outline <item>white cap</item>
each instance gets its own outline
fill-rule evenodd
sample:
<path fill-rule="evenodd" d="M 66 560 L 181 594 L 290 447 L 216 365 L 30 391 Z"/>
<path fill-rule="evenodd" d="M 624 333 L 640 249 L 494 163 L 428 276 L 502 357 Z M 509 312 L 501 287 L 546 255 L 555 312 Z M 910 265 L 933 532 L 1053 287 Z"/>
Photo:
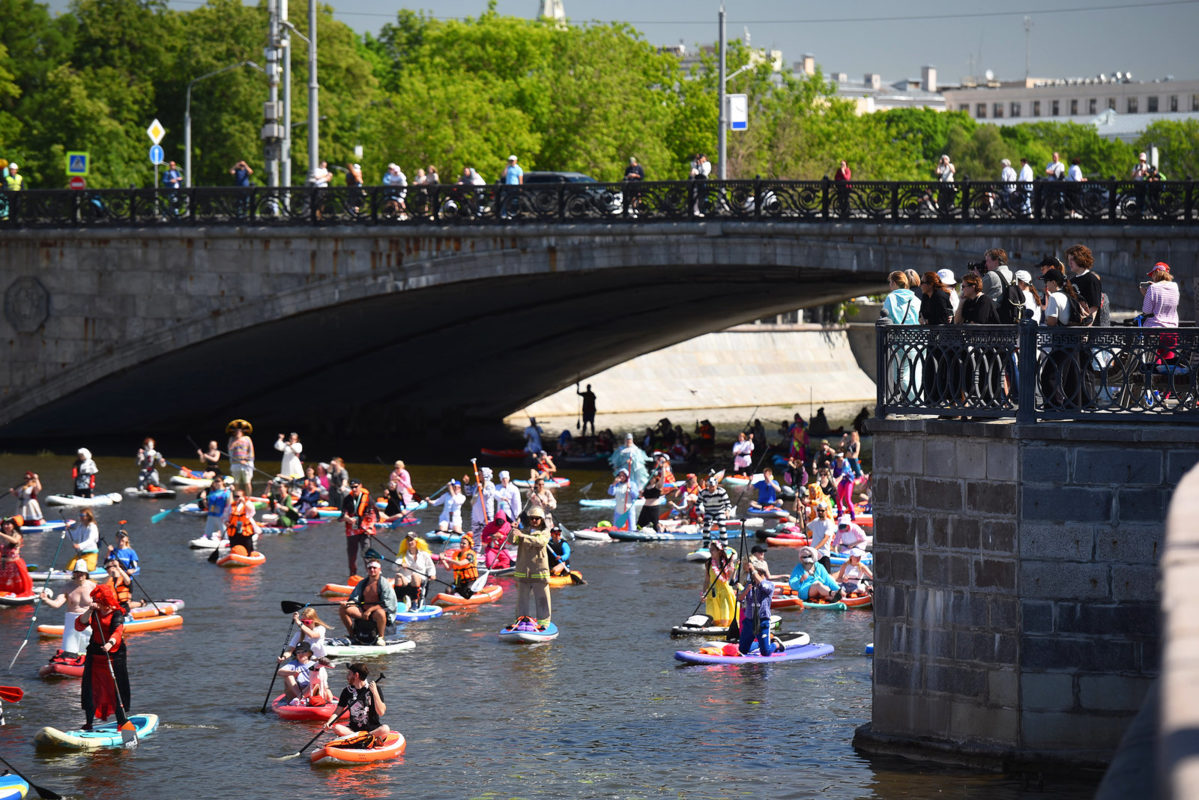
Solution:
<path fill-rule="evenodd" d="M 398 164 L 394 163 L 395 162 L 390 162 L 388 165 L 388 169 L 391 170 L 397 170 L 398 172 L 399 168 Z"/>
<path fill-rule="evenodd" d="M 1147 155 L 1144 151 L 1139 154 L 1139 160 L 1147 160 Z"/>
<path fill-rule="evenodd" d="M 1000 163 L 1005 166 L 1011 166 L 1011 162 L 1010 159 L 1005 158 L 1003 159 L 1002 159 Z"/>
<path fill-rule="evenodd" d="M 492 478 L 493 472 L 490 467 L 484 467 L 481 469 L 482 477 L 488 480 Z"/>
<path fill-rule="evenodd" d="M 863 557 L 865 554 L 865 549 L 858 547 L 853 547 L 849 552 L 849 556 L 854 557 L 852 556 Z"/>
<path fill-rule="evenodd" d="M 847 514 L 842 514 L 838 519 L 838 525 L 847 525 L 851 524 L 851 517 Z"/>
<path fill-rule="evenodd" d="M 510 474 L 508 470 L 501 470 L 499 473 L 499 477 L 501 480 L 510 478 Z"/>
<path fill-rule="evenodd" d="M 957 282 L 952 271 L 946 268 L 938 270 L 936 274 L 944 285 L 955 285 Z"/>
<path fill-rule="evenodd" d="M 1031 274 L 1026 270 L 1017 270 L 1013 276 L 1016 281 L 1022 281 L 1031 284 L 1032 280 Z"/>
<path fill-rule="evenodd" d="M 10 162 L 8 166 L 9 166 L 10 169 L 19 169 L 19 164 L 18 164 L 14 162 Z"/>
<path fill-rule="evenodd" d="M 517 156 L 515 155 L 511 155 L 508 157 L 508 161 L 515 161 L 517 160 Z"/>

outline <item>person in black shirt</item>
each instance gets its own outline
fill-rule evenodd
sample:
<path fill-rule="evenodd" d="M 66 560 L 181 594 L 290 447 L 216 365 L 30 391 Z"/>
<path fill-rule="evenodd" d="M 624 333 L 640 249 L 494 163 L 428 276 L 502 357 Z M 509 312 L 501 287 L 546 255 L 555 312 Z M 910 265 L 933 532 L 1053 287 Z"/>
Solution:
<path fill-rule="evenodd" d="M 1002 357 L 994 346 L 970 346 L 967 356 L 959 367 L 962 390 L 968 405 L 978 403 L 990 406 L 1000 399 L 1004 387 Z M 982 278 L 977 273 L 969 273 L 962 279 L 962 299 L 954 318 L 955 324 L 970 324 L 991 325 L 1002 324 L 995 303 L 985 292 Z"/>
<path fill-rule="evenodd" d="M 1102 297 L 1102 290 L 1100 278 L 1092 270 L 1094 262 L 1092 251 L 1087 246 L 1079 244 L 1071 247 L 1066 251 L 1067 259 L 1071 275 L 1071 282 L 1075 287 L 1084 303 L 1093 311 L 1097 312 L 1100 308 Z"/>
<path fill-rule="evenodd" d="M 948 290 L 944 286 L 936 272 L 925 272 L 921 282 L 922 297 L 920 315 L 922 323 L 931 327 L 948 325 L 952 320 L 953 312 Z M 924 361 L 924 371 L 923 390 L 929 404 L 942 404 L 949 394 L 949 374 L 947 362 L 936 332 L 930 332 L 929 341 L 929 351 Z"/>
<path fill-rule="evenodd" d="M 991 298 L 984 292 L 982 279 L 976 273 L 969 273 L 962 279 L 962 300 L 954 316 L 954 324 L 1001 324 L 997 309 Z"/>

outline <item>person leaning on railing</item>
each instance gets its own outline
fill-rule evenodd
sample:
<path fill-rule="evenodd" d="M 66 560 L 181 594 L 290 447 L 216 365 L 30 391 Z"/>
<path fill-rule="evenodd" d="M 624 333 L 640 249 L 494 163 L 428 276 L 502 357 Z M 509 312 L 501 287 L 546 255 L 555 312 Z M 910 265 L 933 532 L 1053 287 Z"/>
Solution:
<path fill-rule="evenodd" d="M 985 405 L 1000 400 L 1003 388 L 1003 369 L 1001 361 L 997 361 L 995 352 L 992 348 L 970 346 L 966 358 L 951 366 L 962 372 L 960 385 L 968 405 L 972 401 Z M 996 305 L 985 292 L 982 277 L 973 271 L 965 275 L 962 280 L 962 298 L 954 317 L 954 325 L 995 325 L 1002 324 Z M 985 390 L 987 397 L 981 396 Z"/>
<path fill-rule="evenodd" d="M 948 360 L 939 332 L 929 331 L 928 348 L 924 361 L 923 383 L 927 400 L 931 404 L 942 404 L 948 396 Z M 952 323 L 952 308 L 948 291 L 943 285 L 937 273 L 931 271 L 924 274 L 921 283 L 922 298 L 920 315 L 923 324 L 932 327 L 940 327 Z"/>
<path fill-rule="evenodd" d="M 1040 369 L 1040 380 L 1041 392 L 1046 408 L 1081 408 L 1083 383 L 1077 348 L 1057 346 L 1050 348 Z M 1078 305 L 1082 301 L 1075 287 L 1068 282 L 1059 269 L 1049 269 L 1042 276 L 1046 291 L 1046 301 L 1044 323 L 1047 327 L 1069 326 L 1073 312 L 1070 304 Z"/>
<path fill-rule="evenodd" d="M 1169 265 L 1164 262 L 1157 262 L 1147 275 L 1150 280 L 1139 285 L 1144 298 L 1142 309 L 1142 326 L 1149 328 L 1177 328 L 1179 324 L 1177 307 L 1179 302 L 1179 289 L 1171 274 Z M 1177 351 L 1178 337 L 1176 333 L 1161 334 L 1157 349 L 1154 369 L 1165 371 L 1175 366 L 1179 360 Z"/>
<path fill-rule="evenodd" d="M 921 301 L 909 286 L 908 275 L 903 271 L 895 270 L 888 275 L 890 291 L 883 303 L 882 313 L 892 325 L 919 325 Z M 899 352 L 889 359 L 890 382 L 892 386 L 897 386 L 903 401 L 907 403 L 915 403 L 921 384 L 921 377 L 914 368 L 917 359 L 912 350 L 913 346 L 905 341 L 897 345 Z"/>

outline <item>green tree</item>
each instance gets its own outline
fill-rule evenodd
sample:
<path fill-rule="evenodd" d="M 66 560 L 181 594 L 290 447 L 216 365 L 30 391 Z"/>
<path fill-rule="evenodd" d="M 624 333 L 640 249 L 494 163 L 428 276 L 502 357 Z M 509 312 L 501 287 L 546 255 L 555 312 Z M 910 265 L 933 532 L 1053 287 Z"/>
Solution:
<path fill-rule="evenodd" d="M 1151 145 L 1159 148 L 1159 169 L 1166 179 L 1177 180 L 1190 180 L 1199 175 L 1199 121 L 1192 119 L 1178 121 L 1158 121 L 1151 123 L 1137 140 L 1134 149 L 1138 151 L 1146 151 Z"/>

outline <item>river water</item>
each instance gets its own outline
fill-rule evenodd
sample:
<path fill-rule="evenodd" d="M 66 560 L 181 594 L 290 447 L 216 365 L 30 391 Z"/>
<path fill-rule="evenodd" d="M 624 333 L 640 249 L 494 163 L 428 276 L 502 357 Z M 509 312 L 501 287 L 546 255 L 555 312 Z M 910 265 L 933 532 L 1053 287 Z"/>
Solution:
<path fill-rule="evenodd" d="M 123 519 L 142 560 L 141 585 L 156 596 L 186 599 L 183 628 L 128 637 L 134 711 L 158 713 L 162 727 L 135 751 L 107 750 L 84 755 L 35 749 L 32 735 L 44 724 L 66 729 L 80 725 L 79 680 L 41 681 L 35 674 L 59 642 L 34 638 L 0 682 L 25 689 L 23 701 L 5 706 L 8 725 L 0 729 L 0 752 L 36 782 L 71 797 L 401 798 L 711 798 L 760 797 L 1029 799 L 1091 797 L 1095 785 L 1053 775 L 1034 785 L 1024 777 L 973 773 L 857 754 L 850 744 L 854 729 L 870 719 L 871 662 L 863 648 L 874 639 L 871 613 L 782 612 L 787 630 L 802 630 L 837 649 L 831 658 L 754 667 L 683 666 L 671 657 L 687 640 L 670 640 L 667 630 L 691 614 L 703 589 L 702 566 L 683 561 L 689 544 L 577 544 L 573 561 L 589 583 L 553 590 L 553 617 L 563 632 L 555 642 L 534 647 L 499 643 L 495 633 L 514 616 L 514 587 L 508 578 L 500 603 L 406 626 L 415 650 L 367 661 L 372 670 L 385 672 L 386 722 L 407 736 L 408 750 L 402 760 L 354 768 L 316 769 L 304 758 L 281 762 L 268 757 L 296 751 L 314 735 L 315 727 L 259 713 L 290 620 L 279 609 L 280 600 L 321 602 L 316 593 L 325 582 L 345 579 L 343 530 L 334 522 L 288 536 L 264 536 L 259 546 L 268 562 L 255 571 L 216 568 L 185 544 L 201 532 L 202 521 L 173 514 L 157 525 L 149 518 L 173 502 L 127 499 L 118 506 L 98 509 L 102 533 L 110 540 Z M 0 485 L 11 486 L 27 468 L 41 474 L 48 494 L 68 487 L 69 457 L 0 455 Z M 590 496 L 601 495 L 606 473 L 572 471 L 573 486 L 559 492 L 559 518 L 570 527 L 594 524 L 603 514 L 576 505 L 580 487 L 594 481 Z M 31 608 L 0 608 L 0 657 L 5 668 L 29 627 Z M 101 458 L 98 488 L 117 492 L 134 481 L 132 459 Z M 59 540 L 57 534 L 28 534 L 25 560 L 46 564 Z M 418 488 L 427 491 L 460 471 L 456 467 L 409 466 Z M 385 479 L 386 466 L 350 464 L 350 471 L 372 489 Z M 771 552 L 773 570 L 790 569 L 794 554 Z M 43 606 L 39 621 L 59 622 L 60 612 Z M 345 670 L 336 669 L 330 683 L 340 689 Z M 323 618 L 336 624 L 334 608 L 319 608 Z M 389 533 L 382 540 L 395 547 L 401 534 Z M 13 513 L 13 500 L 4 500 L 0 513 Z"/>

